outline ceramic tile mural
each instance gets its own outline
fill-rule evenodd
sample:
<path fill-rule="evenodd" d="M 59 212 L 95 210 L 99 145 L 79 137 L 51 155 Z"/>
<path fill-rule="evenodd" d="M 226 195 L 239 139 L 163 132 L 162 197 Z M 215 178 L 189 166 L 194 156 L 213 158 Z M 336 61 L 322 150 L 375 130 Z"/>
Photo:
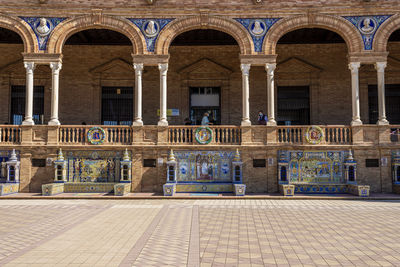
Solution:
<path fill-rule="evenodd" d="M 344 160 L 348 153 L 347 151 L 281 151 L 279 153 L 284 155 L 289 164 L 288 176 L 290 183 L 322 183 L 338 184 L 345 183 L 344 168 Z"/>
<path fill-rule="evenodd" d="M 67 167 L 67 182 L 119 182 L 120 178 L 120 161 L 122 160 L 123 154 L 122 152 L 108 151 L 70 151 L 66 153 Z"/>
<path fill-rule="evenodd" d="M 176 151 L 175 155 L 178 165 L 177 182 L 231 182 L 232 180 L 231 167 L 235 152 L 219 151 Z"/>

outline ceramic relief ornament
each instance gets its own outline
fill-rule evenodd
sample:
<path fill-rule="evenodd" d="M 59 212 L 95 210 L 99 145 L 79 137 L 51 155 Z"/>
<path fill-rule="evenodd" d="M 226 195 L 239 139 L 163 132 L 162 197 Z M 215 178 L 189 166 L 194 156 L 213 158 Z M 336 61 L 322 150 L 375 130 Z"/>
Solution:
<path fill-rule="evenodd" d="M 372 45 L 375 34 L 382 23 L 386 21 L 391 15 L 381 15 L 377 16 L 350 16 L 344 17 L 344 18 L 352 23 L 357 28 L 361 35 L 364 43 L 364 49 L 367 50 L 372 50 Z"/>
<path fill-rule="evenodd" d="M 145 19 L 136 19 L 128 18 L 128 20 L 129 20 L 135 24 L 141 31 L 145 38 L 146 42 L 147 50 L 150 52 L 154 52 L 155 44 L 158 36 L 161 30 L 169 23 L 175 19 L 155 19 L 151 18 Z"/>
<path fill-rule="evenodd" d="M 36 36 L 38 41 L 39 49 L 40 50 L 46 50 L 48 40 L 50 35 L 56 26 L 60 23 L 66 19 L 64 18 L 53 18 L 39 17 L 41 18 L 35 17 L 19 17 L 29 24 L 35 33 Z"/>
<path fill-rule="evenodd" d="M 256 19 L 244 18 L 246 19 L 239 18 L 234 19 L 239 22 L 241 25 L 245 27 L 250 34 L 252 38 L 254 46 L 255 52 L 262 52 L 262 48 L 264 39 L 267 32 L 280 18 L 260 18 Z"/>

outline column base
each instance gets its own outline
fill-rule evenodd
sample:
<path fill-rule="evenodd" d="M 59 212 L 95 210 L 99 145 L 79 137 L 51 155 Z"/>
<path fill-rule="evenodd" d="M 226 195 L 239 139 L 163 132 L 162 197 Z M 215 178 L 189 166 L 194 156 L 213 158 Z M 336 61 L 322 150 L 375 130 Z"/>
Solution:
<path fill-rule="evenodd" d="M 379 119 L 377 122 L 377 125 L 389 125 L 389 121 L 387 121 L 384 117 L 383 119 Z"/>
<path fill-rule="evenodd" d="M 143 126 L 143 121 L 140 119 L 133 121 L 132 126 Z"/>
<path fill-rule="evenodd" d="M 48 125 L 57 125 L 55 126 L 60 125 L 60 121 L 57 119 L 51 119 L 48 123 Z"/>
<path fill-rule="evenodd" d="M 162 120 L 158 121 L 158 126 L 168 126 L 168 121 L 166 120 Z"/>
<path fill-rule="evenodd" d="M 359 119 L 354 119 L 356 120 L 352 120 L 351 125 L 352 126 L 356 126 L 363 125 L 362 121 Z"/>
<path fill-rule="evenodd" d="M 35 125 L 34 121 L 31 119 L 25 119 L 22 123 L 22 125 Z"/>
<path fill-rule="evenodd" d="M 276 126 L 277 124 L 277 123 L 273 118 L 272 120 L 268 120 L 266 125 L 269 126 Z"/>
<path fill-rule="evenodd" d="M 242 120 L 241 122 L 241 126 L 251 126 L 251 121 L 247 119 L 248 120 Z"/>

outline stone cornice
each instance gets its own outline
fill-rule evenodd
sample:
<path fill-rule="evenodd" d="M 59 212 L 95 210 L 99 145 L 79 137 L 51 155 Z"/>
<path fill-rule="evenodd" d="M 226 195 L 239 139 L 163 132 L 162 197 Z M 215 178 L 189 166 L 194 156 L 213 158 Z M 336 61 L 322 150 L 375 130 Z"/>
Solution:
<path fill-rule="evenodd" d="M 23 53 L 24 62 L 33 62 L 36 64 L 48 64 L 52 62 L 55 62 L 62 63 L 63 54 L 56 54 L 36 53 Z"/>

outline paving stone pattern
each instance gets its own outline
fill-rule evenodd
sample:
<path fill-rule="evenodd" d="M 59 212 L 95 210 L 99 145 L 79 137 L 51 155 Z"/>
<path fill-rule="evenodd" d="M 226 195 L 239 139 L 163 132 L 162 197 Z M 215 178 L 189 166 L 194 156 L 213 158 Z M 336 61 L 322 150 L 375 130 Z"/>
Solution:
<path fill-rule="evenodd" d="M 285 200 L 19 200 L 0 200 L 0 266 L 216 266 L 399 266 L 400 258 L 400 230 L 400 202 L 390 201 Z"/>

